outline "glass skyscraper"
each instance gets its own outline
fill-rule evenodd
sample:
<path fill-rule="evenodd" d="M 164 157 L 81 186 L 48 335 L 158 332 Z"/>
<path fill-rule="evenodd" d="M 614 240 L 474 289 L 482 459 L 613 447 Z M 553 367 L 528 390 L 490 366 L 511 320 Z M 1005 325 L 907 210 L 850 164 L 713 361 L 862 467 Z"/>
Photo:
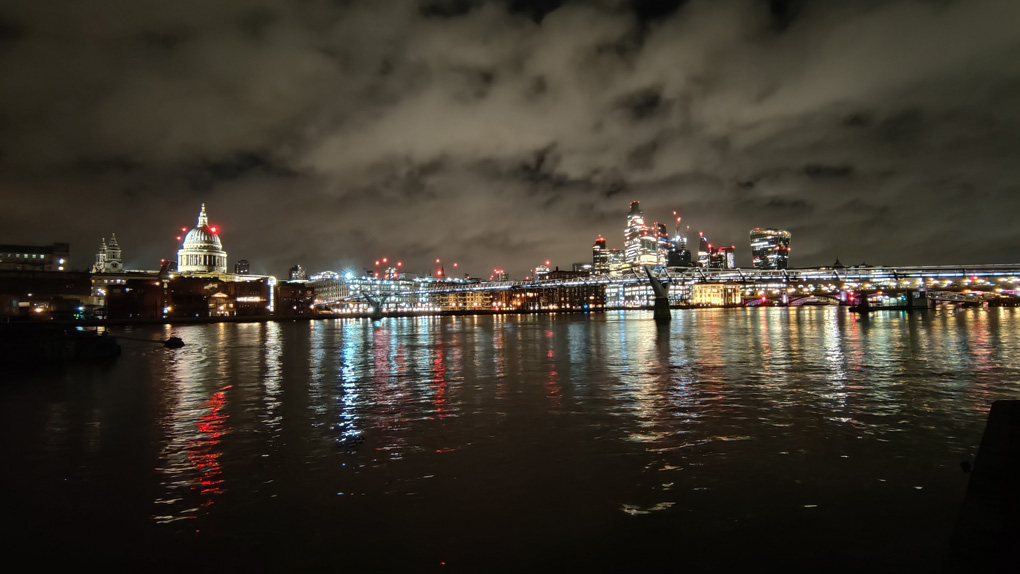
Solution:
<path fill-rule="evenodd" d="M 752 255 L 752 266 L 756 269 L 788 269 L 791 235 L 789 231 L 768 228 L 768 229 L 756 228 L 750 231 L 750 243 Z"/>

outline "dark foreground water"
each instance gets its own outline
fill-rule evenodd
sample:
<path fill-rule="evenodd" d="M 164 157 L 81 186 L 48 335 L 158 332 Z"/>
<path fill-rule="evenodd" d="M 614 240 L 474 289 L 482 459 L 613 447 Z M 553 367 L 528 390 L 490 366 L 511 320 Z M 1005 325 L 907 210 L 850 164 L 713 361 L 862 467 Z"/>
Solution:
<path fill-rule="evenodd" d="M 572 567 L 615 571 L 655 566 L 679 572 L 739 566 L 784 567 L 789 571 L 932 571 L 941 565 L 967 483 L 958 463 L 974 458 L 990 403 L 1020 391 L 1020 309 L 877 313 L 864 319 L 834 308 L 675 311 L 673 324 L 659 329 L 647 313 L 388 319 L 138 328 L 118 332 L 133 337 L 181 336 L 188 345 L 177 351 L 127 340 L 116 363 L 6 378 L 0 388 L 4 516 L 13 552 L 33 559 L 39 568 L 61 563 L 136 570 L 542 570 Z"/>

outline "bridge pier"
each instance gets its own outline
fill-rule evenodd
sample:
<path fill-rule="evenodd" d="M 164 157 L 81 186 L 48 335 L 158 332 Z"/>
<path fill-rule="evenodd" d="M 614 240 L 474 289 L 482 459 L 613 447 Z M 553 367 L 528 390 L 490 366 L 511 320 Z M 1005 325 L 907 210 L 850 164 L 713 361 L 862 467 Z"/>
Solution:
<path fill-rule="evenodd" d="M 644 268 L 652 286 L 655 295 L 653 317 L 658 322 L 671 321 L 671 311 L 669 306 L 668 293 L 668 284 L 663 283 L 651 273 L 650 269 L 646 266 Z"/>

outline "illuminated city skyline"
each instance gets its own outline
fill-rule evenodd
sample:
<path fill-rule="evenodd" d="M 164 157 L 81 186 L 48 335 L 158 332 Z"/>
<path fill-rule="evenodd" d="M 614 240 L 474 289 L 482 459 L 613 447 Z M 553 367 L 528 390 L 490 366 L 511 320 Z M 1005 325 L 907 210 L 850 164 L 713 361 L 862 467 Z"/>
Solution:
<path fill-rule="evenodd" d="M 1020 230 L 1010 218 L 1020 207 L 1015 83 L 1020 74 L 1015 30 L 1020 4 L 990 0 L 931 2 L 679 2 L 419 2 L 271 3 L 264 13 L 246 3 L 197 4 L 166 13 L 122 10 L 118 3 L 99 0 L 84 17 L 79 9 L 47 11 L 25 1 L 0 7 L 0 68 L 11 81 L 1 95 L 0 184 L 5 201 L 0 220 L 4 244 L 71 244 L 70 267 L 87 269 L 102 238 L 116 232 L 128 268 L 149 268 L 175 251 L 163 240 L 194 224 L 195 205 L 208 204 L 229 242 L 229 265 L 246 258 L 252 273 L 282 274 L 298 262 L 310 271 L 361 267 L 369 257 L 400 257 L 413 272 L 427 271 L 437 256 L 481 277 L 497 268 L 519 277 L 547 258 L 562 268 L 587 259 L 597 233 L 619 247 L 620 211 L 637 199 L 649 223 L 659 222 L 675 235 L 673 209 L 690 225 L 689 251 L 701 229 L 715 245 L 736 246 L 736 266 L 751 267 L 747 230 L 766 226 L 790 231 L 796 240 L 796 266 L 823 266 L 834 262 L 898 265 L 1010 262 L 1015 258 Z"/>

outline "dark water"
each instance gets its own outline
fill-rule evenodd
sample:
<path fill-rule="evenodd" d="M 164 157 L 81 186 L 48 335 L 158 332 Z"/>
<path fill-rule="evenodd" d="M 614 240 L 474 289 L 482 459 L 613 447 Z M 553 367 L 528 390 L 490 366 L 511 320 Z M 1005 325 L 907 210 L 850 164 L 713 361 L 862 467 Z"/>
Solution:
<path fill-rule="evenodd" d="M 930 571 L 940 566 L 967 483 L 959 462 L 973 459 L 991 401 L 1018 396 L 1020 309 L 877 313 L 865 320 L 835 308 L 678 311 L 664 330 L 643 312 L 509 317 L 418 318 L 140 328 L 120 332 L 135 337 L 182 336 L 188 346 L 176 351 L 127 340 L 116 363 L 8 378 L 2 386 L 4 522 L 17 531 L 13 543 L 41 560 L 141 570 L 536 570 L 575 567 L 605 571 L 659 566 L 671 572 L 738 566 L 782 566 L 790 570 Z"/>

